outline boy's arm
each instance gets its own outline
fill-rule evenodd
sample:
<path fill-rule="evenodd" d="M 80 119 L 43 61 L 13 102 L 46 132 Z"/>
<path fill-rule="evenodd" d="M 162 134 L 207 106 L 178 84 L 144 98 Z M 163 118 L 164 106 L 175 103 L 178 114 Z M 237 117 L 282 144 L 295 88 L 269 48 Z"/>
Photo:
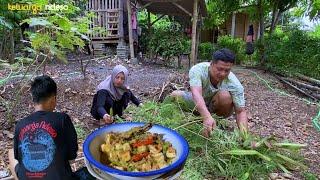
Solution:
<path fill-rule="evenodd" d="M 78 147 L 77 136 L 76 131 L 72 122 L 69 116 L 67 114 L 66 117 L 64 120 L 64 131 L 65 137 L 64 137 L 66 145 L 67 151 L 67 160 L 72 160 L 76 158 L 77 156 Z"/>

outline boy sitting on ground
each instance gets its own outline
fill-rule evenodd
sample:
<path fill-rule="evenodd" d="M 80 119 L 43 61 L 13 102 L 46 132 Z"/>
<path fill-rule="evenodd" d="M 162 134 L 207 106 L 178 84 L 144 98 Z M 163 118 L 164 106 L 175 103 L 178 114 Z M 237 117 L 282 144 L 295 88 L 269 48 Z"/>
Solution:
<path fill-rule="evenodd" d="M 14 149 L 9 150 L 9 154 L 10 168 L 15 178 L 24 179 L 34 179 L 32 178 L 57 180 L 64 179 L 78 179 L 70 167 L 69 160 L 72 160 L 76 158 L 78 149 L 77 138 L 77 134 L 69 116 L 67 114 L 58 112 L 53 112 L 56 106 L 57 84 L 48 76 L 44 75 L 35 78 L 31 85 L 31 91 L 34 104 L 35 112 L 19 121 L 16 125 L 14 136 Z"/>

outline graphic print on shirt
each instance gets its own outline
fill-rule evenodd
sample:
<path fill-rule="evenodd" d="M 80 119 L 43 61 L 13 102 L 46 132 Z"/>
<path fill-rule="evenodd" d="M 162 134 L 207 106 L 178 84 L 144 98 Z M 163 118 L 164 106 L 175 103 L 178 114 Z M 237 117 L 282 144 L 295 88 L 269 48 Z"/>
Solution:
<path fill-rule="evenodd" d="M 22 161 L 25 168 L 30 172 L 39 172 L 44 170 L 50 165 L 53 160 L 55 153 L 56 147 L 53 138 L 55 138 L 57 135 L 56 131 L 52 128 L 50 124 L 44 121 L 39 122 L 34 122 L 26 126 L 21 130 L 19 135 L 20 143 L 19 148 L 21 148 L 22 157 Z"/>

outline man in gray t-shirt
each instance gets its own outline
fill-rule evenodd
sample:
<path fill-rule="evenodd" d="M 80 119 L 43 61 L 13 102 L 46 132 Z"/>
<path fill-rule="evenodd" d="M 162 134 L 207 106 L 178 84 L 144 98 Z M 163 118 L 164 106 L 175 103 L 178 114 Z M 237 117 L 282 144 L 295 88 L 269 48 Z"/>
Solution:
<path fill-rule="evenodd" d="M 237 123 L 238 126 L 241 131 L 247 131 L 248 127 L 247 122 L 247 116 L 245 108 L 244 91 L 243 87 L 235 75 L 230 71 L 235 61 L 235 55 L 228 49 L 224 48 L 214 52 L 212 63 L 206 62 L 200 63 L 195 65 L 190 69 L 189 73 L 191 92 L 181 91 L 174 91 L 170 96 L 181 97 L 186 101 L 189 101 L 189 103 L 193 103 L 203 119 L 204 131 L 204 136 L 209 136 L 210 132 L 216 127 L 216 122 L 209 112 L 214 113 L 220 116 L 227 117 L 235 110 Z"/>

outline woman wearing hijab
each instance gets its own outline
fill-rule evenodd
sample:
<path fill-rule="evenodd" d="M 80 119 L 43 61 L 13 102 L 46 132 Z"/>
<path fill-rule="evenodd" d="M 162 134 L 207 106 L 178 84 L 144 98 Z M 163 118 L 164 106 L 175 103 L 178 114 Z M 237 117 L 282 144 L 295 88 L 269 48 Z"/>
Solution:
<path fill-rule="evenodd" d="M 111 74 L 103 81 L 97 86 L 97 92 L 94 96 L 91 112 L 92 116 L 96 119 L 99 120 L 103 119 L 107 125 L 113 122 L 112 115 L 117 115 L 121 117 L 123 114 L 123 110 L 127 108 L 129 101 L 131 101 L 137 106 L 139 106 L 140 102 L 133 94 L 129 89 L 127 84 L 128 78 L 128 71 L 123 65 L 118 65 L 114 67 Z"/>

